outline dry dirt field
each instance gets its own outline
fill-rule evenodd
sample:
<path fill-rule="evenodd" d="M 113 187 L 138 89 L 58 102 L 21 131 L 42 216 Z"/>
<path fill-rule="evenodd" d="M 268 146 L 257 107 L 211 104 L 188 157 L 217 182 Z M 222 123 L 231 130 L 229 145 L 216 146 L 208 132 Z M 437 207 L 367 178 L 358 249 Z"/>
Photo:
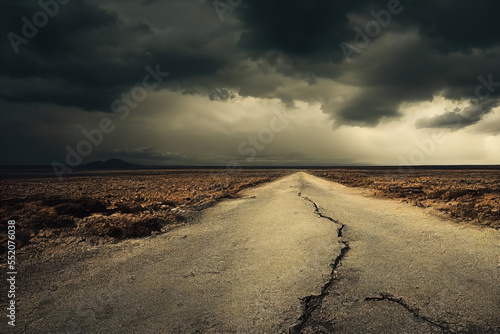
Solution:
<path fill-rule="evenodd" d="M 93 172 L 89 175 L 68 177 L 59 182 L 56 178 L 0 179 L 0 215 L 4 217 L 0 223 L 1 254 L 6 251 L 7 238 L 5 225 L 8 219 L 16 219 L 17 229 L 16 233 L 17 249 L 24 251 L 36 251 L 51 245 L 68 243 L 89 242 L 93 244 L 147 236 L 167 231 L 172 228 L 186 223 L 192 213 L 213 203 L 217 200 L 234 196 L 241 190 L 265 182 L 270 182 L 291 172 L 282 170 L 251 170 L 237 171 L 215 170 L 147 170 L 141 171 Z"/>
<path fill-rule="evenodd" d="M 271 181 L 296 171 L 290 170 L 245 170 L 234 172 L 223 170 L 147 170 L 143 171 L 92 172 L 85 175 L 75 175 L 60 181 L 53 178 L 0 179 L 0 213 L 3 218 L 0 224 L 0 253 L 6 252 L 6 219 L 16 219 L 18 247 L 22 252 L 38 251 L 50 245 L 85 242 L 96 244 L 148 236 L 164 232 L 188 222 L 192 214 L 220 199 L 234 197 L 242 189 Z M 331 169 L 327 170 L 307 170 L 308 173 L 352 187 L 362 187 L 370 189 L 378 196 L 398 199 L 423 207 L 431 207 L 443 212 L 444 215 L 480 225 L 500 228 L 500 170 L 418 170 L 402 173 L 396 169 Z"/>
<path fill-rule="evenodd" d="M 344 170 L 337 169 L 333 170 L 314 170 L 309 172 L 314 175 L 352 187 L 361 187 L 371 189 L 378 196 L 397 199 L 422 207 L 432 207 L 450 217 L 471 222 L 476 225 L 489 226 L 497 229 L 500 228 L 500 170 L 474 170 L 414 169 L 410 170 L 388 169 L 374 169 Z"/>

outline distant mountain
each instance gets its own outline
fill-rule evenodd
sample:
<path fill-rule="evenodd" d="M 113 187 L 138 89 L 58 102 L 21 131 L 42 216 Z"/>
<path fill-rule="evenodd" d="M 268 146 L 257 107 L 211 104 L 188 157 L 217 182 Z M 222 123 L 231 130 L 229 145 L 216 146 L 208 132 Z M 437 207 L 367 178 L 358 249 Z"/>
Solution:
<path fill-rule="evenodd" d="M 98 161 L 86 164 L 81 167 L 81 168 L 86 169 L 107 170 L 118 169 L 118 170 L 122 169 L 126 170 L 135 169 L 140 169 L 145 167 L 141 165 L 128 162 L 121 159 L 110 159 L 106 161 Z"/>

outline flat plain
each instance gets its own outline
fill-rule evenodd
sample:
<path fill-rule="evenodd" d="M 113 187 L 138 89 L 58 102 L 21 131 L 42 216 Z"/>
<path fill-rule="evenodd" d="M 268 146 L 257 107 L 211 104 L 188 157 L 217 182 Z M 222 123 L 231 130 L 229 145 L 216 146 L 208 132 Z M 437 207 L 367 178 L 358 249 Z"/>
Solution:
<path fill-rule="evenodd" d="M 277 179 L 298 171 L 290 169 L 233 170 L 202 169 L 198 170 L 172 170 L 98 171 L 68 177 L 61 181 L 54 178 L 8 178 L 0 180 L 0 213 L 3 217 L 16 220 L 19 227 L 17 234 L 18 249 L 22 252 L 40 251 L 55 246 L 82 242 L 94 245 L 159 234 L 188 223 L 193 215 L 222 199 L 236 197 L 241 190 Z M 433 209 L 436 213 L 459 222 L 500 229 L 500 169 L 416 169 L 403 171 L 396 169 L 361 169 L 313 169 L 307 171 L 313 175 L 351 187 L 370 189 L 374 196 L 405 202 L 419 207 Z M 6 251 L 6 228 L 1 228 L 1 254 Z M 5 219 L 0 224 L 6 225 Z"/>
<path fill-rule="evenodd" d="M 500 293 L 499 230 L 441 216 L 435 209 L 374 196 L 372 189 L 347 187 L 303 172 L 292 171 L 290 175 L 244 190 L 217 202 L 208 200 L 197 206 L 183 207 L 182 214 L 186 221 L 165 232 L 143 238 L 108 237 L 111 242 L 83 240 L 50 247 L 47 243 L 43 252 L 31 252 L 33 245 L 26 245 L 19 257 L 19 281 L 20 291 L 18 323 L 23 333 L 361 333 L 500 333 Z M 200 196 L 193 192 L 186 201 Z M 109 213 L 100 213 L 89 216 L 96 218 Z M 169 211 L 181 212 L 177 206 Z"/>

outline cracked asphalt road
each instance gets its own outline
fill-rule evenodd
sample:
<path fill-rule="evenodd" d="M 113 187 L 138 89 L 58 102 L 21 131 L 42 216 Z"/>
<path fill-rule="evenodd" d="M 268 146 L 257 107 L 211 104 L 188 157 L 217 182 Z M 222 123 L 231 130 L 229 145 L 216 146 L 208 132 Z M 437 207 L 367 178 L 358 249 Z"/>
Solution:
<path fill-rule="evenodd" d="M 19 274 L 21 298 L 19 302 L 18 329 L 24 333 L 286 333 L 291 332 L 314 333 L 430 333 L 452 332 L 473 333 L 499 332 L 500 318 L 499 231 L 459 225 L 441 220 L 419 208 L 364 196 L 361 191 L 347 188 L 304 173 L 297 173 L 266 185 L 245 191 L 241 199 L 224 201 L 204 211 L 198 222 L 157 237 L 98 247 L 77 246 L 72 250 L 47 258 L 41 257 L 23 264 Z"/>
<path fill-rule="evenodd" d="M 343 235 L 349 249 L 335 273 L 334 280 L 325 293 L 320 306 L 314 310 L 302 328 L 303 333 L 500 333 L 500 231 L 445 221 L 432 214 L 431 210 L 425 210 L 393 201 L 373 198 L 369 191 L 349 188 L 303 174 L 304 189 L 301 195 L 313 199 L 320 213 L 344 224 Z"/>
<path fill-rule="evenodd" d="M 21 302 L 29 314 L 21 312 L 19 321 L 24 333 L 284 333 L 296 323 L 304 311 L 301 298 L 320 293 L 323 286 L 330 280 L 332 269 L 330 265 L 340 253 L 341 245 L 337 237 L 340 226 L 326 219 L 318 219 L 312 203 L 298 196 L 302 179 L 298 174 L 245 192 L 241 199 L 226 200 L 204 211 L 198 222 L 157 237 L 102 246 L 95 249 L 92 256 L 82 259 L 77 255 L 63 254 L 59 257 L 28 265 L 20 276 L 28 279 L 21 283 L 24 289 Z M 87 249 L 78 253 L 90 253 Z"/>

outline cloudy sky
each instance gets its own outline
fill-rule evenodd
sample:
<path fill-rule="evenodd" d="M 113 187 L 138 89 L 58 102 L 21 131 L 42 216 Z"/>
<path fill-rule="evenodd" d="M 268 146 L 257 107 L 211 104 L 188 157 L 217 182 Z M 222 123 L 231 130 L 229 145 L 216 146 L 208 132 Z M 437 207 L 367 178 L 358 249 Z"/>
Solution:
<path fill-rule="evenodd" d="M 392 1 L 277 0 L 0 0 L 0 115 L 2 143 L 0 164 L 50 164 L 54 162 L 70 166 L 111 158 L 122 158 L 131 162 L 162 165 L 192 164 L 197 165 L 305 165 L 500 164 L 500 40 L 498 15 L 500 8 L 499 0 L 459 1 L 446 0 Z"/>

